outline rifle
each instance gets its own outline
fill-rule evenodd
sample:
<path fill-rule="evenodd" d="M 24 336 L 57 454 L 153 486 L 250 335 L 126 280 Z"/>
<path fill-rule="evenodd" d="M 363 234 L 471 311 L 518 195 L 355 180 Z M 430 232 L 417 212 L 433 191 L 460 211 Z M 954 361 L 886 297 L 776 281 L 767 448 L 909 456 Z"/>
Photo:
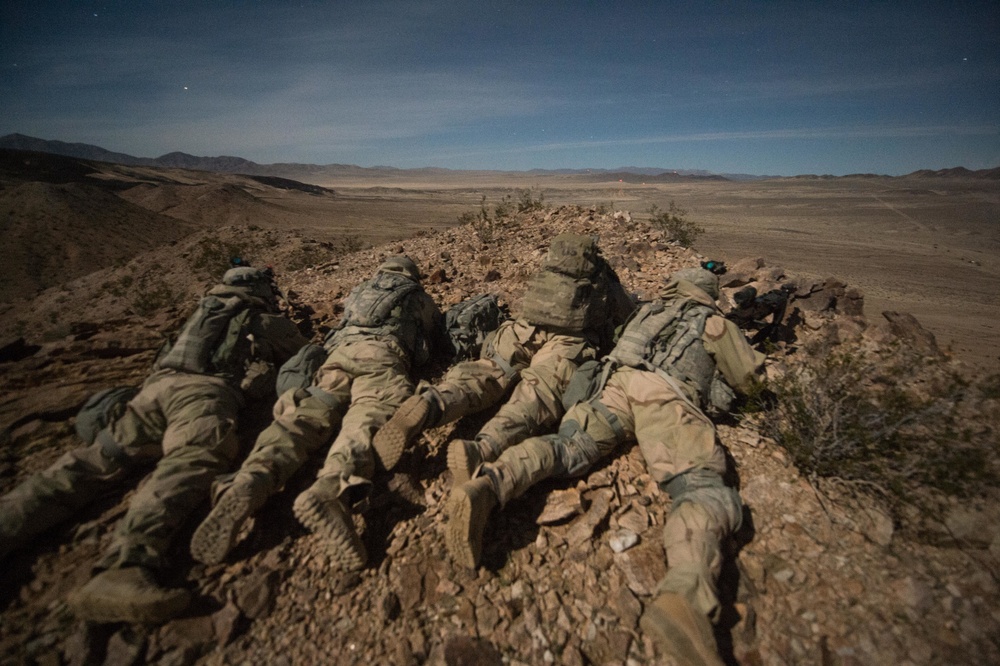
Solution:
<path fill-rule="evenodd" d="M 737 307 L 725 316 L 743 329 L 753 329 L 757 331 L 751 339 L 752 345 L 771 338 L 781 324 L 791 295 L 796 288 L 787 284 L 758 296 L 757 290 L 753 286 L 748 286 L 735 293 L 733 297 Z"/>

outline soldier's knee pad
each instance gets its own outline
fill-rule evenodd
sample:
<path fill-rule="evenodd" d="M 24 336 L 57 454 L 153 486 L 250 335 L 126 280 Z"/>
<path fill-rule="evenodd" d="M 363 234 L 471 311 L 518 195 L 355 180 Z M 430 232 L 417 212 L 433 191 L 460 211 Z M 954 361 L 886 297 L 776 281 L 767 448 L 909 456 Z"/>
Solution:
<path fill-rule="evenodd" d="M 739 529 L 742 519 L 742 501 L 737 491 L 725 485 L 721 477 L 713 471 L 701 469 L 694 469 L 675 477 L 665 484 L 664 488 L 671 496 L 673 503 L 673 511 L 681 510 L 685 504 L 693 504 L 703 511 L 714 524 L 730 531 Z"/>
<path fill-rule="evenodd" d="M 600 448 L 592 436 L 588 434 L 578 422 L 570 419 L 565 421 L 560 425 L 559 434 L 552 440 L 565 475 L 570 477 L 582 475 L 601 455 Z"/>

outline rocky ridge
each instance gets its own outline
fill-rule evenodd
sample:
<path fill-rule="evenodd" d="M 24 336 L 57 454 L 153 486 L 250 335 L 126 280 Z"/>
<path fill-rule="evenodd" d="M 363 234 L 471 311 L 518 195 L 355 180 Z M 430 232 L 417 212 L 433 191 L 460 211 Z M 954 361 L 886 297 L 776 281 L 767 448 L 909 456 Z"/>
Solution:
<path fill-rule="evenodd" d="M 217 664 L 261 663 L 627 664 L 668 663 L 638 628 L 637 620 L 665 567 L 661 530 L 670 501 L 651 480 L 635 447 L 624 449 L 580 480 L 545 482 L 492 518 L 487 531 L 483 566 L 473 572 L 451 563 L 442 541 L 443 503 L 451 485 L 444 458 L 448 440 L 474 432 L 479 418 L 429 431 L 390 478 L 379 478 L 370 508 L 359 518 L 371 558 L 361 573 L 341 575 L 292 516 L 291 503 L 316 470 L 305 468 L 267 505 L 227 563 L 212 568 L 193 564 L 184 547 L 189 533 L 178 538 L 176 580 L 200 593 L 190 615 L 160 627 L 83 625 L 71 618 L 64 594 L 83 582 L 130 496 L 116 495 L 10 560 L 3 580 L 0 658 L 4 663 Z M 997 520 L 984 523 L 981 510 L 964 518 L 976 542 L 941 539 L 934 546 L 899 532 L 877 503 L 802 476 L 784 450 L 758 432 L 751 419 L 732 419 L 718 427 L 748 510 L 721 583 L 728 610 L 717 637 L 729 661 L 745 664 L 906 664 L 992 662 L 1000 660 Z M 88 394 L 106 386 L 141 382 L 163 333 L 176 327 L 210 278 L 192 273 L 182 254 L 197 252 L 203 237 L 149 253 L 124 269 L 153 266 L 175 295 L 170 305 L 139 315 L 129 294 L 95 293 L 101 280 L 114 283 L 118 274 L 91 276 L 43 294 L 35 308 L 19 310 L 25 340 L 4 346 L 0 491 L 51 462 L 74 442 L 71 417 Z M 492 290 L 516 312 L 527 278 L 537 267 L 551 237 L 563 231 L 595 234 L 628 289 L 650 299 L 668 273 L 703 259 L 625 213 L 567 207 L 518 215 L 497 224 L 485 243 L 470 225 L 340 256 L 327 247 L 327 258 L 299 271 L 286 269 L 298 252 L 315 245 L 297 236 L 232 227 L 217 234 L 266 238 L 251 260 L 273 264 L 302 328 L 318 337 L 337 320 L 339 300 L 389 253 L 406 252 L 421 265 L 427 290 L 444 308 L 468 296 Z M 828 345 L 851 339 L 931 341 L 915 322 L 867 322 L 862 313 L 862 295 L 833 279 L 821 283 L 801 282 L 759 259 L 733 265 L 726 277 L 727 295 L 749 283 L 761 290 L 794 282 L 798 340 L 775 350 L 768 372 L 777 373 L 813 340 Z M 269 416 L 263 408 L 242 428 L 246 446 Z M 960 530 L 964 513 L 956 506 L 952 524 Z M 439 363 L 423 378 L 431 380 L 445 368 Z M 59 309 L 56 323 L 44 313 Z"/>

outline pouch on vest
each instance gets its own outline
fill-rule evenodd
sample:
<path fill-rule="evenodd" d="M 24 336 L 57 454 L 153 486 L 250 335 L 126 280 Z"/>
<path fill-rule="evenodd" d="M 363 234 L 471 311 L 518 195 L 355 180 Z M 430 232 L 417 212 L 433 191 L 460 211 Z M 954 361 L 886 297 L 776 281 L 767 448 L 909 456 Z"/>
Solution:
<path fill-rule="evenodd" d="M 116 387 L 100 391 L 92 395 L 84 404 L 76 415 L 75 429 L 78 436 L 88 444 L 92 444 L 98 433 L 125 413 L 127 403 L 139 393 L 139 389 L 134 387 Z"/>
<path fill-rule="evenodd" d="M 462 301 L 450 307 L 445 314 L 446 347 L 450 350 L 455 361 L 478 358 L 483 344 L 487 336 L 509 318 L 506 308 L 499 305 L 496 295 L 491 294 L 481 294 Z"/>
<path fill-rule="evenodd" d="M 278 372 L 275 388 L 278 396 L 282 395 L 290 389 L 305 389 L 312 385 L 315 374 L 323 364 L 328 356 L 328 351 L 321 345 L 311 343 L 305 345 L 282 365 Z"/>
<path fill-rule="evenodd" d="M 562 395 L 562 402 L 564 410 L 568 410 L 577 403 L 585 401 L 593 397 L 598 391 L 602 376 L 603 365 L 597 360 L 592 359 L 584 362 L 574 371 Z"/>

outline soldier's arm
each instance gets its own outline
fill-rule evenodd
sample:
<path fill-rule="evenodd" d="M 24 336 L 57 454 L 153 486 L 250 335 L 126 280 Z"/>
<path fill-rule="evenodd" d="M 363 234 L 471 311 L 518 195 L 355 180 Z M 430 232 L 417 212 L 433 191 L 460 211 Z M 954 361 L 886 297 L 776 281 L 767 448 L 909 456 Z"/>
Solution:
<path fill-rule="evenodd" d="M 754 350 L 736 324 L 718 315 L 712 315 L 707 319 L 703 339 L 705 348 L 714 359 L 719 370 L 728 384 L 735 389 L 745 393 L 759 377 L 763 367 L 765 355 Z"/>
<path fill-rule="evenodd" d="M 309 342 L 301 334 L 293 322 L 284 316 L 264 314 L 259 317 L 258 326 L 259 330 L 254 330 L 254 336 L 258 346 L 266 350 L 271 356 L 269 360 L 277 365 L 281 365 L 292 356 L 303 346 Z"/>

